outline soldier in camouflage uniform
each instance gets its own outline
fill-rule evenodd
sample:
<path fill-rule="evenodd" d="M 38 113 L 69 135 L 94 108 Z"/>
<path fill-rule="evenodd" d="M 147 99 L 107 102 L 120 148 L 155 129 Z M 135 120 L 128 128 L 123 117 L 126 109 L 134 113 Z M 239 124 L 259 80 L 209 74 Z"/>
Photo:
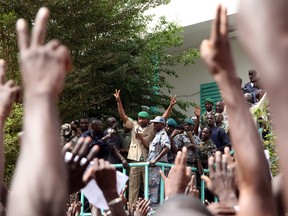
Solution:
<path fill-rule="evenodd" d="M 172 159 L 168 162 L 170 163 L 174 163 L 175 158 L 178 151 L 181 151 L 184 146 L 186 146 L 188 149 L 187 162 L 187 166 L 190 158 L 192 161 L 192 152 L 190 151 L 192 143 L 191 142 L 188 136 L 186 135 L 184 127 L 184 124 L 179 124 L 177 130 L 173 132 L 170 139 L 171 143 L 171 152 L 173 153 L 173 157 L 167 159 Z"/>
<path fill-rule="evenodd" d="M 213 105 L 214 103 L 212 99 L 210 98 L 206 98 L 205 100 L 205 104 L 206 112 L 202 114 L 200 122 L 201 123 L 200 126 L 202 131 L 203 129 L 203 128 L 207 126 L 207 115 L 209 114 L 213 114 L 214 116 L 215 112 L 213 109 Z"/>
<path fill-rule="evenodd" d="M 172 118 L 168 118 L 170 119 L 167 119 L 165 129 L 169 138 L 170 138 L 171 146 L 170 150 L 167 155 L 168 159 L 168 161 L 170 164 L 174 163 L 175 156 L 176 152 L 177 154 L 178 148 L 173 142 L 173 150 L 172 147 L 172 142 L 177 134 L 178 134 L 177 126 L 177 122 Z M 169 168 L 168 170 L 170 170 Z"/>
<path fill-rule="evenodd" d="M 194 130 L 195 124 L 193 120 L 189 118 L 188 118 L 184 120 L 184 125 L 185 131 L 184 133 L 186 137 L 190 140 L 190 144 L 188 145 L 184 145 L 186 146 L 188 150 L 187 155 L 188 156 L 187 160 L 187 164 L 191 166 L 196 166 L 197 168 L 196 159 L 198 156 L 198 146 L 201 141 L 199 137 L 198 136 L 194 134 Z"/>
<path fill-rule="evenodd" d="M 212 131 L 210 128 L 206 127 L 202 130 L 202 141 L 199 146 L 199 157 L 201 161 L 201 163 L 204 169 L 207 169 L 208 167 L 208 159 L 209 157 L 215 155 L 213 154 L 217 151 L 217 147 L 216 146 L 210 138 L 212 133 Z"/>

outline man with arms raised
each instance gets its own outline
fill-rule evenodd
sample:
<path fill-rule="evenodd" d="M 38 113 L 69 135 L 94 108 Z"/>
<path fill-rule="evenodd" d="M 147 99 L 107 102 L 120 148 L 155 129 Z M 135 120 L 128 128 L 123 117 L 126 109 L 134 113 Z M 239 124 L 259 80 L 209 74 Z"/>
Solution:
<path fill-rule="evenodd" d="M 153 124 L 149 124 L 149 114 L 144 111 L 138 112 L 138 121 L 132 121 L 126 114 L 123 108 L 122 103 L 120 97 L 120 90 L 116 90 L 114 95 L 117 102 L 118 110 L 120 117 L 124 123 L 126 128 L 131 128 L 131 143 L 129 148 L 128 157 L 129 161 L 133 163 L 139 162 L 143 162 L 147 160 L 149 144 L 153 139 L 155 135 Z M 129 175 L 129 201 L 130 207 L 137 202 L 138 197 L 140 188 L 141 175 L 144 183 L 145 176 L 144 167 L 131 167 Z M 163 115 L 162 117 L 166 119 L 169 115 L 173 107 L 176 102 L 176 96 L 171 97 L 170 105 Z"/>

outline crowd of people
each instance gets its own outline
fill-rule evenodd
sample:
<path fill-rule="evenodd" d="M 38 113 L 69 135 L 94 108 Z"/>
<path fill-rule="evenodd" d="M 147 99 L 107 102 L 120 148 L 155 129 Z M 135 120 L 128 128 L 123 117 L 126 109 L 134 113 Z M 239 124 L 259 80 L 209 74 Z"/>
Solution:
<path fill-rule="evenodd" d="M 114 94 L 120 119 L 124 123 L 121 131 L 115 117 L 108 117 L 106 121 L 107 127 L 104 131 L 101 119 L 85 117 L 60 126 L 56 105 L 57 98 L 64 84 L 65 73 L 71 70 L 71 57 L 68 49 L 55 39 L 44 44 L 49 12 L 48 8 L 41 8 L 36 17 L 30 36 L 27 22 L 21 18 L 16 25 L 19 49 L 20 67 L 24 89 L 24 107 L 23 132 L 20 139 L 20 153 L 11 186 L 7 191 L 1 184 L 1 215 L 35 215 L 72 216 L 79 215 L 80 205 L 76 194 L 92 180 L 96 181 L 109 207 L 109 211 L 104 213 L 116 216 L 132 215 L 143 216 L 150 214 L 163 215 L 285 215 L 287 202 L 288 188 L 285 183 L 288 167 L 285 158 L 287 152 L 286 141 L 286 117 L 287 90 L 286 55 L 286 34 L 288 30 L 285 24 L 288 3 L 284 1 L 243 0 L 240 4 L 238 26 L 240 39 L 247 52 L 261 73 L 262 81 L 254 69 L 248 72 L 250 80 L 242 89 L 240 87 L 228 38 L 228 24 L 226 7 L 219 5 L 212 25 L 210 38 L 202 42 L 200 49 L 202 58 L 211 74 L 220 87 L 223 101 L 215 101 L 206 97 L 205 104 L 206 111 L 200 116 L 200 109 L 196 106 L 194 119 L 188 118 L 178 123 L 169 116 L 176 101 L 176 96 L 171 97 L 170 104 L 162 116 L 151 118 L 147 111 L 139 111 L 137 121 L 127 116 L 121 102 L 120 90 L 116 90 Z M 269 105 L 278 145 L 282 174 L 271 180 L 269 165 L 264 154 L 264 148 L 251 113 L 266 100 L 266 93 L 269 98 Z M 4 125 L 20 88 L 11 80 L 5 82 L 6 64 L 2 59 L 0 65 L 0 120 L 1 124 L 0 147 L 0 175 L 2 183 L 4 172 Z M 111 164 L 122 163 L 123 167 L 129 171 L 128 196 L 129 205 L 124 195 L 125 188 L 119 195 L 117 190 L 116 170 Z M 197 184 L 200 174 L 209 191 L 218 198 L 218 203 L 200 203 Z M 140 197 L 141 183 L 145 183 L 145 173 L 143 167 L 128 165 L 141 162 L 149 162 L 149 201 Z M 165 184 L 165 202 L 159 206 L 159 185 L 161 176 Z M 157 167 L 157 162 L 173 164 L 172 168 L 164 172 Z M 91 215 L 100 215 L 101 211 L 92 205 Z M 251 20 L 256 6 L 259 10 L 258 16 Z M 70 195 L 74 199 L 67 209 L 67 200 Z M 209 176 L 203 175 L 203 168 L 209 168 Z M 72 157 L 64 161 L 64 156 L 68 151 Z M 230 155 L 231 147 L 236 151 L 235 157 Z M 191 172 L 191 167 L 197 167 L 196 175 Z"/>
<path fill-rule="evenodd" d="M 173 164 L 178 151 L 182 151 L 183 146 L 187 148 L 187 159 L 186 163 L 187 167 L 196 167 L 195 187 L 200 189 L 200 177 L 203 173 L 203 169 L 208 169 L 208 158 L 213 155 L 218 151 L 224 152 L 225 147 L 233 148 L 229 135 L 229 119 L 225 109 L 225 104 L 222 100 L 215 102 L 210 98 L 205 98 L 205 107 L 206 111 L 200 116 L 200 108 L 196 106 L 194 112 L 195 118 L 187 118 L 178 124 L 173 118 L 168 118 L 176 101 L 176 96 L 171 96 L 170 105 L 162 116 L 157 116 L 151 120 L 149 113 L 145 111 L 139 111 L 137 122 L 127 116 L 121 102 L 120 91 L 116 89 L 114 96 L 116 100 L 119 114 L 123 124 L 123 128 L 120 128 L 115 117 L 108 117 L 106 121 L 107 128 L 103 130 L 101 120 L 93 118 L 84 117 L 69 124 L 65 124 L 61 126 L 62 145 L 68 143 L 72 144 L 71 151 L 80 137 L 90 137 L 92 140 L 89 145 L 89 149 L 96 145 L 100 148 L 96 156 L 108 161 L 112 164 L 117 164 L 122 163 L 123 167 L 128 171 L 129 179 L 129 208 L 133 208 L 136 204 L 139 197 L 143 197 L 143 191 L 140 193 L 142 187 L 145 182 L 145 171 L 144 167 L 129 167 L 129 163 L 149 162 L 149 175 L 148 180 L 150 205 L 154 208 L 159 205 L 160 173 L 160 166 L 154 166 L 158 162 Z M 250 81 L 242 88 L 243 96 L 247 101 L 250 108 L 258 105 L 262 97 L 259 97 L 259 92 L 263 92 L 262 85 L 257 84 L 260 79 L 255 70 L 249 70 L 248 73 Z M 255 96 L 253 101 L 251 95 Z M 248 101 L 247 95 L 250 96 Z"/>

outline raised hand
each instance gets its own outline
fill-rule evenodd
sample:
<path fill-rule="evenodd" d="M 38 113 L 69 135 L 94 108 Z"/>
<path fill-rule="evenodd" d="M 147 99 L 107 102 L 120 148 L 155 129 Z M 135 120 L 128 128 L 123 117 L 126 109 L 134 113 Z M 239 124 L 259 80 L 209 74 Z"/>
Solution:
<path fill-rule="evenodd" d="M 66 162 L 68 170 L 68 186 L 69 192 L 70 194 L 78 191 L 82 188 L 86 186 L 88 183 L 93 177 L 93 171 L 92 174 L 93 168 L 90 168 L 84 176 L 84 173 L 90 163 L 95 157 L 96 155 L 99 151 L 99 146 L 95 145 L 90 151 L 88 151 L 89 147 L 90 142 L 93 140 L 89 137 L 84 138 L 82 137 L 78 139 L 78 140 L 75 147 L 72 151 L 72 156 L 69 161 Z M 69 143 L 64 146 L 64 153 L 66 153 L 70 146 L 70 144 Z M 85 163 L 81 165 L 81 161 L 84 157 L 85 158 L 87 159 Z"/>
<path fill-rule="evenodd" d="M 31 40 L 28 33 L 28 26 L 25 20 L 19 19 L 16 24 L 18 40 L 18 45 L 20 49 L 20 66 L 22 77 L 25 87 L 25 93 L 30 95 L 52 93 L 56 98 L 62 89 L 64 83 L 65 73 L 71 69 L 71 59 L 69 51 L 65 46 L 61 45 L 59 41 L 55 40 L 51 40 L 46 44 L 44 44 L 46 33 L 46 28 L 49 15 L 49 12 L 47 8 L 41 8 L 36 17 L 35 24 L 32 30 Z"/>
<path fill-rule="evenodd" d="M 199 198 L 199 189 L 198 191 L 195 185 L 195 175 L 192 175 L 190 182 L 189 182 L 185 191 L 185 192 L 187 195 L 191 195 L 197 198 Z"/>
<path fill-rule="evenodd" d="M 195 106 L 194 109 L 194 113 L 196 117 L 200 117 L 201 110 L 199 106 Z"/>
<path fill-rule="evenodd" d="M 117 190 L 116 173 L 116 169 L 107 161 L 102 160 L 104 159 L 100 159 L 100 161 L 97 157 L 94 161 L 94 167 L 93 165 L 95 176 L 94 174 L 94 178 L 97 183 L 99 187 L 102 191 L 105 198 L 107 202 L 112 215 L 119 216 L 127 216 L 125 211 L 124 210 L 123 200 L 122 198 L 118 196 Z"/>
<path fill-rule="evenodd" d="M 203 42 L 201 46 L 201 56 L 207 65 L 210 72 L 219 86 L 224 100 L 227 107 L 227 113 L 229 117 L 229 131 L 236 153 L 235 157 L 237 162 L 237 173 L 239 173 L 240 190 L 239 203 L 240 208 L 239 215 L 275 215 L 275 206 L 272 197 L 269 169 L 267 161 L 264 154 L 263 147 L 247 105 L 243 98 L 243 94 L 239 85 L 239 81 L 237 77 L 227 34 L 227 13 L 225 7 L 219 6 L 217 9 L 217 14 L 215 20 L 212 25 L 211 36 L 210 40 Z M 279 85 L 273 85 L 278 87 L 274 90 L 275 95 L 273 99 L 279 98 L 279 100 L 270 103 L 281 107 L 285 107 L 285 105 L 279 106 L 279 104 L 286 96 L 282 97 L 279 95 Z M 282 122 L 288 122 L 284 119 L 286 111 L 281 114 L 275 110 L 272 111 L 281 115 L 281 128 L 285 128 Z M 273 68 L 270 72 L 272 75 L 274 68 L 269 58 L 265 59 L 267 60 L 260 63 L 263 64 L 268 61 L 269 69 Z M 268 52 L 263 49 L 257 55 L 266 55 Z M 242 0 L 248 5 L 253 4 L 255 1 Z M 260 11 L 263 13 L 269 11 L 269 7 Z M 245 38 L 249 38 L 249 31 L 247 28 Z M 269 53 L 272 57 L 275 54 L 269 48 Z M 266 68 L 261 68 L 256 64 L 257 68 L 261 70 L 269 70 Z M 282 87 L 280 92 L 286 94 L 286 92 Z M 271 7 L 276 4 L 274 1 L 270 3 Z M 252 44 L 259 49 L 258 44 Z M 273 77 L 278 77 L 276 71 Z M 281 152 L 288 152 L 283 148 Z M 270 31 L 273 36 L 275 31 Z M 264 37 L 269 37 L 261 32 Z M 266 5 L 270 1 L 264 1 Z M 251 173 L 257 173 L 257 175 L 251 175 Z M 264 38 L 258 41 L 263 42 Z M 255 28 L 259 27 L 255 23 Z M 273 13 L 272 19 L 276 13 Z M 257 16 L 258 21 L 261 19 Z M 267 28 L 267 23 L 264 24 Z M 285 131 L 285 136 L 288 134 Z M 279 142 L 279 135 L 277 137 Z"/>
<path fill-rule="evenodd" d="M 214 168 L 214 157 L 210 157 L 208 160 L 209 170 L 209 177 L 203 175 L 201 178 L 205 181 L 206 184 L 208 189 L 219 198 L 220 202 L 224 203 L 227 205 L 232 206 L 237 205 L 238 202 L 236 196 L 235 192 L 236 190 L 235 177 L 234 166 L 228 166 L 227 161 L 227 156 L 223 154 L 221 158 L 221 152 L 217 151 L 215 155 L 216 164 L 216 168 Z"/>
<path fill-rule="evenodd" d="M 4 122 L 9 115 L 17 94 L 19 93 L 20 89 L 19 87 L 15 85 L 14 81 L 10 80 L 6 82 L 5 83 L 6 71 L 6 66 L 5 61 L 1 59 L 0 62 L 0 182 L 2 182 L 4 170 L 4 165 L 5 161 L 4 156 L 4 143 L 3 138 Z"/>
<path fill-rule="evenodd" d="M 104 195 L 104 197 L 106 193 L 109 196 L 111 194 L 118 196 L 116 185 L 116 170 L 109 162 L 102 159 L 100 159 L 96 158 L 95 160 L 94 158 L 94 163 L 95 179 L 99 187 L 102 191 Z"/>
<path fill-rule="evenodd" d="M 67 216 L 78 216 L 80 213 L 81 207 L 82 205 L 80 201 L 76 202 L 78 201 L 73 201 L 69 207 L 68 209 Z"/>
<path fill-rule="evenodd" d="M 284 179 L 288 179 L 288 165 L 286 159 L 288 154 L 287 143 L 287 131 L 286 131 L 288 119 L 286 108 L 288 104 L 287 97 L 288 88 L 287 83 L 288 75 L 287 70 L 288 62 L 287 60 L 288 56 L 287 47 L 288 49 L 287 38 L 288 29 L 287 22 L 287 16 L 288 2 L 279 0 L 269 1 L 265 1 L 255 0 L 251 1 L 245 0 L 241 0 L 239 6 L 239 13 L 237 17 L 237 25 L 239 29 L 239 38 L 247 53 L 251 58 L 253 64 L 258 70 L 260 75 L 264 82 L 264 86 L 269 100 L 269 107 L 273 115 L 273 124 L 275 136 L 277 137 L 277 152 L 280 159 L 280 166 L 282 170 Z M 288 185 L 284 184 L 283 190 L 286 198 L 285 203 L 286 207 L 288 204 Z M 271 202 L 267 201 L 261 205 L 268 208 L 263 211 L 267 214 L 267 209 L 273 209 L 269 204 Z M 256 7 L 259 12 L 252 21 L 252 18 Z M 264 196 L 262 192 L 261 197 L 271 197 L 270 194 Z M 255 177 L 259 176 L 258 171 Z M 236 155 L 238 161 L 238 152 Z M 264 191 L 263 187 L 260 188 Z"/>
<path fill-rule="evenodd" d="M 13 104 L 15 100 L 16 96 L 19 92 L 20 91 L 20 87 L 16 85 L 15 85 L 14 81 L 10 80 L 6 82 L 5 83 L 6 71 L 6 65 L 5 61 L 1 59 L 0 62 L 0 119 L 5 120 L 8 116 L 11 110 Z"/>
<path fill-rule="evenodd" d="M 230 148 L 229 147 L 225 147 L 224 150 L 224 154 L 226 155 L 227 161 L 228 166 L 236 166 L 235 161 L 234 163 L 234 158 L 232 156 L 230 152 Z"/>
<path fill-rule="evenodd" d="M 150 210 L 150 201 L 148 201 L 144 199 L 143 199 L 138 203 L 137 204 L 135 213 L 134 211 L 134 216 L 146 216 Z"/>
<path fill-rule="evenodd" d="M 123 205 L 125 206 L 127 204 L 127 200 L 125 196 L 125 193 L 128 187 L 128 185 L 126 185 L 119 195 L 119 196 L 122 200 Z"/>
<path fill-rule="evenodd" d="M 186 167 L 187 157 L 187 148 L 183 147 L 181 152 L 179 151 L 175 159 L 175 164 L 171 169 L 167 177 L 166 177 L 164 173 L 160 170 L 160 173 L 165 185 L 165 197 L 167 198 L 171 198 L 171 196 L 181 193 L 184 193 L 187 186 L 190 180 L 191 172 L 190 168 Z"/>
<path fill-rule="evenodd" d="M 175 94 L 174 96 L 170 95 L 170 106 L 173 106 L 177 103 L 176 96 Z"/>
<path fill-rule="evenodd" d="M 113 94 L 117 102 L 118 101 L 120 100 L 120 90 L 118 90 L 116 89 L 114 94 Z"/>
<path fill-rule="evenodd" d="M 214 79 L 216 80 L 221 77 L 216 76 L 222 72 L 229 72 L 234 71 L 234 65 L 232 57 L 228 35 L 227 9 L 222 6 L 218 6 L 217 11 L 216 17 L 213 22 L 211 30 L 210 39 L 208 40 L 203 40 L 203 41 L 200 47 L 201 56 L 204 61 L 208 67 L 210 72 L 214 75 Z"/>
<path fill-rule="evenodd" d="M 239 1 L 239 12 L 237 18 L 237 30 L 239 33 L 239 40 L 244 47 L 246 52 L 253 62 L 256 68 L 258 68 L 261 76 L 266 82 L 264 83 L 267 91 L 274 89 L 274 94 L 281 98 L 286 96 L 287 88 L 276 94 L 278 88 L 274 88 L 280 84 L 286 87 L 286 81 L 288 77 L 286 71 L 288 54 L 286 51 L 288 47 L 287 44 L 286 37 L 288 30 L 286 23 L 288 6 L 287 1 L 278 0 L 273 2 L 256 0 L 251 1 L 247 0 Z M 251 21 L 256 7 L 258 11 L 256 18 Z M 274 96 L 268 97 L 272 105 L 273 103 L 270 99 L 274 100 Z"/>
<path fill-rule="evenodd" d="M 170 138 L 174 138 L 176 136 L 181 133 L 181 131 L 176 129 L 172 132 L 172 133 L 170 137 Z"/>
<path fill-rule="evenodd" d="M 65 165 L 61 152 L 59 130 L 59 121 L 56 104 L 56 100 L 63 86 L 65 74 L 71 67 L 71 59 L 68 49 L 55 40 L 49 42 L 44 44 L 49 12 L 48 8 L 41 8 L 36 16 L 32 30 L 31 38 L 30 39 L 27 22 L 22 19 L 17 20 L 16 30 L 20 52 L 20 69 L 24 86 L 24 117 L 23 130 L 25 134 L 21 140 L 22 144 L 12 184 L 13 196 L 10 196 L 8 204 L 8 215 L 12 215 L 33 216 L 47 214 L 58 216 L 64 214 L 67 192 L 67 186 Z M 35 200 L 37 200 L 37 206 L 35 206 Z M 17 202 L 17 208 L 14 207 Z"/>
<path fill-rule="evenodd" d="M 207 206 L 207 209 L 215 216 L 232 215 L 236 215 L 237 211 L 237 207 L 236 210 L 234 206 L 226 205 L 227 204 L 220 202 L 216 202 L 218 203 L 213 203 Z"/>

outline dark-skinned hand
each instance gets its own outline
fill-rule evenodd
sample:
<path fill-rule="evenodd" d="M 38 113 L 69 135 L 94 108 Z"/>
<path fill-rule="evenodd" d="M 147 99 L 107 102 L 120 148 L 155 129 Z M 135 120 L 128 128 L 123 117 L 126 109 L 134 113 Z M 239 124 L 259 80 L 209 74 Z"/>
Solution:
<path fill-rule="evenodd" d="M 87 168 L 90 163 L 95 157 L 96 155 L 99 151 L 99 146 L 95 145 L 89 152 L 89 145 L 92 141 L 93 140 L 89 137 L 84 138 L 82 137 L 78 139 L 78 140 L 75 147 L 72 151 L 72 156 L 70 160 L 66 162 L 68 171 L 68 184 L 69 192 L 70 194 L 78 191 L 82 188 L 86 186 L 88 182 L 92 179 L 93 175 L 93 169 L 91 166 L 85 174 L 85 172 Z M 64 146 L 63 151 L 65 154 L 70 147 L 69 143 Z M 86 157 L 86 162 L 83 164 L 81 164 L 81 160 Z"/>
<path fill-rule="evenodd" d="M 226 203 L 216 202 L 218 203 L 214 203 L 207 206 L 207 208 L 213 215 L 217 216 L 232 215 L 236 215 L 237 212 L 236 211 L 234 208 L 234 207 L 224 204 Z"/>
<path fill-rule="evenodd" d="M 160 170 L 160 173 L 165 185 L 165 198 L 169 198 L 174 195 L 184 193 L 187 186 L 191 178 L 191 169 L 187 167 L 186 168 L 187 156 L 187 148 L 183 146 L 182 151 L 178 151 L 177 155 L 175 159 L 175 165 L 171 168 L 169 173 L 167 177 L 166 177 L 164 173 Z"/>
<path fill-rule="evenodd" d="M 109 162 L 102 159 L 100 159 L 96 158 L 95 160 L 94 158 L 94 167 L 93 165 L 95 176 L 94 174 L 94 178 L 97 183 L 97 184 L 102 191 L 107 201 L 108 202 L 113 199 L 117 197 L 118 197 L 117 189 L 116 174 L 116 169 Z"/>
<path fill-rule="evenodd" d="M 235 193 L 236 189 L 235 178 L 234 166 L 228 166 L 227 161 L 227 155 L 223 154 L 222 156 L 221 152 L 217 151 L 215 155 L 216 164 L 216 168 L 214 168 L 214 157 L 210 157 L 208 160 L 209 172 L 209 177 L 203 175 L 201 178 L 205 181 L 206 184 L 208 189 L 215 195 L 219 198 L 220 202 L 224 203 L 229 206 L 232 206 L 237 205 L 238 201 Z"/>
<path fill-rule="evenodd" d="M 134 216 L 146 216 L 147 214 L 150 210 L 150 201 L 148 201 L 144 199 L 141 200 L 141 201 L 137 203 L 135 213 L 134 211 Z"/>
<path fill-rule="evenodd" d="M 6 74 L 6 65 L 5 61 L 1 59 L 0 62 L 0 118 L 3 120 L 5 120 L 8 116 L 11 110 L 12 106 L 15 101 L 17 94 L 21 93 L 20 92 L 20 87 L 15 84 L 14 81 L 10 80 L 6 82 L 5 80 Z"/>
<path fill-rule="evenodd" d="M 186 188 L 185 192 L 187 195 L 191 195 L 195 197 L 195 198 L 199 198 L 199 189 L 198 191 L 195 185 L 195 175 L 192 175 L 191 179 Z"/>

